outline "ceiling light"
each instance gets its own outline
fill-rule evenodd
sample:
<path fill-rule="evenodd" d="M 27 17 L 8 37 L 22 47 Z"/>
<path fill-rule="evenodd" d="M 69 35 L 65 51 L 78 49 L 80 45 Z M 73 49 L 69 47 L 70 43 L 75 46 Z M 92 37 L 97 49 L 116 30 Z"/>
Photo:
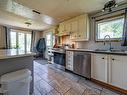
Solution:
<path fill-rule="evenodd" d="M 111 0 L 107 2 L 104 6 L 103 11 L 102 9 L 103 12 L 108 9 L 110 13 L 112 11 L 112 7 L 113 8 L 118 6 L 115 0 Z"/>
<path fill-rule="evenodd" d="M 33 24 L 29 23 L 31 22 L 25 22 L 25 23 L 27 26 L 28 27 Z"/>

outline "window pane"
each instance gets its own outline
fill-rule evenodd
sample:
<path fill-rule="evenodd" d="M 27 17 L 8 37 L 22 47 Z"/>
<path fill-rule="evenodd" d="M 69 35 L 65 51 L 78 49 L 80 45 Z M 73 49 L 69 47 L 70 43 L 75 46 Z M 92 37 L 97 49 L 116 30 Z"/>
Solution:
<path fill-rule="evenodd" d="M 27 51 L 30 51 L 31 49 L 31 34 L 26 34 L 26 47 Z"/>
<path fill-rule="evenodd" d="M 18 33 L 18 48 L 22 50 L 25 50 L 25 34 L 23 33 Z"/>
<path fill-rule="evenodd" d="M 97 37 L 98 35 L 98 39 L 105 39 L 103 38 L 107 35 L 110 35 L 111 38 L 116 39 L 121 38 L 123 33 L 123 32 L 124 18 L 118 18 L 120 19 L 115 19 L 110 21 L 104 22 L 102 22 L 98 23 L 97 27 L 98 33 Z"/>
<path fill-rule="evenodd" d="M 11 48 L 16 48 L 16 32 L 10 32 L 10 44 Z"/>
<path fill-rule="evenodd" d="M 47 34 L 46 37 L 47 42 L 46 40 L 46 42 L 47 46 L 51 46 L 52 40 L 52 36 L 51 38 L 52 35 L 51 34 Z"/>

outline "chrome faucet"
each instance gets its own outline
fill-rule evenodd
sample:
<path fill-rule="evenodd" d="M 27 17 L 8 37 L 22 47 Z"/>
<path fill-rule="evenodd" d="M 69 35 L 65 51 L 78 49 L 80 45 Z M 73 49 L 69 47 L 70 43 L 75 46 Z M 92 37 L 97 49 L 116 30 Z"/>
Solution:
<path fill-rule="evenodd" d="M 110 47 L 109 48 L 110 52 L 112 48 L 111 43 L 111 37 L 108 35 L 107 34 L 104 38 L 104 46 L 106 42 L 106 39 L 108 36 L 109 40 L 109 42 L 108 40 Z"/>

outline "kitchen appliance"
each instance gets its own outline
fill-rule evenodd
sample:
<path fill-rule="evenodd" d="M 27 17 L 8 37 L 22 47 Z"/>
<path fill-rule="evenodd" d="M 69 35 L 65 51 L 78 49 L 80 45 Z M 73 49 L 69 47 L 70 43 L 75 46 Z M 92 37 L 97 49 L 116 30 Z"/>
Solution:
<path fill-rule="evenodd" d="M 74 58 L 73 63 L 73 72 L 79 75 L 86 77 L 86 78 L 90 79 L 91 75 L 91 54 L 86 52 L 80 52 L 76 51 L 78 52 L 74 52 L 74 56 L 73 60 Z"/>
<path fill-rule="evenodd" d="M 54 55 L 54 63 L 58 64 L 59 65 L 63 66 L 64 69 L 65 65 L 65 49 L 59 48 L 53 48 L 52 51 Z"/>

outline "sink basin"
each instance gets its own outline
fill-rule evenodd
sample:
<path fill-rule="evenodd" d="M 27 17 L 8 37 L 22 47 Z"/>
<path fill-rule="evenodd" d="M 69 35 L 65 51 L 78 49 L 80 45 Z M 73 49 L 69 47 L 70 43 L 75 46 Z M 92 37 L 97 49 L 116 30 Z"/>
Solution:
<path fill-rule="evenodd" d="M 125 52 L 125 50 L 119 49 L 113 49 L 109 51 L 113 52 Z"/>
<path fill-rule="evenodd" d="M 103 51 L 101 52 L 105 51 L 109 51 L 110 50 L 102 49 L 97 49 L 94 51 Z"/>
<path fill-rule="evenodd" d="M 103 49 L 97 49 L 94 51 L 106 52 L 126 52 L 124 50 L 120 49 L 113 49 L 109 50 Z"/>

